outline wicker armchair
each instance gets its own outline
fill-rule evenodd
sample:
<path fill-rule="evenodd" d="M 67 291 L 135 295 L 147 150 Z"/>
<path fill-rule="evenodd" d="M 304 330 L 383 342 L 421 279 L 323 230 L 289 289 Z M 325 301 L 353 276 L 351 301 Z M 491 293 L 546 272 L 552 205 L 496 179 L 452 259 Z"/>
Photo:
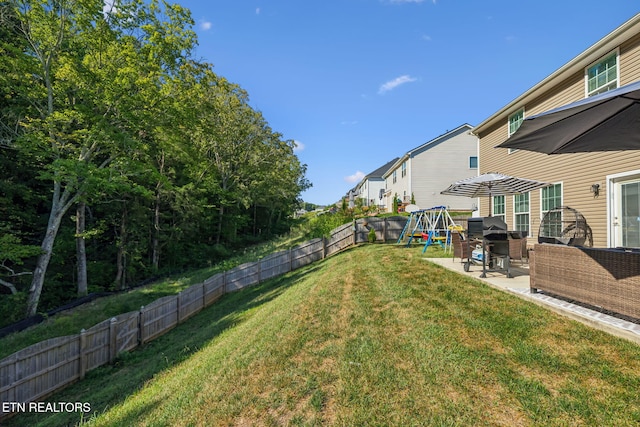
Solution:
<path fill-rule="evenodd" d="M 479 242 L 475 240 L 468 242 L 463 237 L 458 231 L 453 230 L 451 233 L 451 245 L 453 248 L 453 260 L 455 261 L 456 258 L 460 258 L 461 262 L 465 259 L 471 258 L 471 252 Z"/>
<path fill-rule="evenodd" d="M 527 241 L 526 237 L 519 239 L 509 239 L 509 256 L 510 260 L 519 260 L 522 264 L 527 257 Z"/>

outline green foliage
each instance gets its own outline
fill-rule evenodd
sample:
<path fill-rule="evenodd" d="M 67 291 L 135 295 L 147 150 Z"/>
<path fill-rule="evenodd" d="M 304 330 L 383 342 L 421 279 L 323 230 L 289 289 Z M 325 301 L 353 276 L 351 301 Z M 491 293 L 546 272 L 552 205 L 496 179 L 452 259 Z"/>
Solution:
<path fill-rule="evenodd" d="M 352 217 L 347 213 L 340 211 L 341 212 L 332 213 L 328 212 L 318 215 L 309 219 L 309 237 L 314 238 L 325 237 L 329 237 L 331 231 L 336 228 L 352 220 Z"/>
<path fill-rule="evenodd" d="M 369 230 L 368 235 L 368 242 L 370 243 L 374 243 L 376 240 L 376 233 L 374 228 L 373 227 Z"/>
<path fill-rule="evenodd" d="M 294 143 L 271 129 L 262 114 L 250 106 L 247 92 L 213 72 L 212 65 L 195 60 L 191 54 L 197 42 L 189 9 L 162 1 L 124 0 L 105 15 L 103 0 L 70 2 L 18 0 L 0 4 L 0 170 L 0 229 L 9 231 L 0 243 L 6 267 L 24 266 L 25 271 L 35 271 L 30 287 L 23 276 L 17 283 L 18 292 L 35 289 L 29 296 L 30 312 L 37 309 L 41 297 L 46 309 L 75 295 L 76 267 L 74 210 L 79 201 L 87 205 L 85 237 L 90 288 L 97 290 L 126 287 L 154 274 L 207 265 L 227 256 L 230 250 L 267 239 L 288 229 L 301 192 L 311 185 L 305 178 L 306 168 L 293 153 Z"/>

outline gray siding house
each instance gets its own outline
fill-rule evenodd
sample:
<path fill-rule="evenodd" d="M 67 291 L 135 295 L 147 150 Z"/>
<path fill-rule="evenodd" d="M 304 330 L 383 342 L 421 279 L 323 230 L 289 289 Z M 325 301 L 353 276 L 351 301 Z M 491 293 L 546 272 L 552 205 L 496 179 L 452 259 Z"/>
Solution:
<path fill-rule="evenodd" d="M 455 181 L 478 175 L 478 138 L 470 132 L 474 128 L 468 124 L 464 124 L 409 151 L 397 160 L 384 175 L 385 183 L 384 198 L 387 212 L 391 210 L 395 194 L 405 204 L 410 202 L 413 194 L 416 205 L 423 210 L 436 206 L 445 206 L 450 209 L 463 210 L 474 210 L 477 206 L 477 199 L 439 194 Z"/>
<path fill-rule="evenodd" d="M 386 198 L 380 196 L 384 194 L 385 188 L 385 183 L 384 174 L 396 163 L 399 158 L 397 156 L 396 158 L 368 174 L 363 178 L 355 188 L 355 196 L 358 198 L 363 199 L 362 206 L 377 206 L 381 209 L 385 209 Z"/>

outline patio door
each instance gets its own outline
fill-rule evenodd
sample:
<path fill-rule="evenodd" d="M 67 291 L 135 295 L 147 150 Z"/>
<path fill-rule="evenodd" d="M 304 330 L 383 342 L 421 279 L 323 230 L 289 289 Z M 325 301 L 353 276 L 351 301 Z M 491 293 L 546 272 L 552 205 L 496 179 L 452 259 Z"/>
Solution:
<path fill-rule="evenodd" d="M 615 181 L 613 188 L 613 230 L 614 246 L 631 247 L 640 247 L 640 177 L 634 177 L 634 179 Z"/>

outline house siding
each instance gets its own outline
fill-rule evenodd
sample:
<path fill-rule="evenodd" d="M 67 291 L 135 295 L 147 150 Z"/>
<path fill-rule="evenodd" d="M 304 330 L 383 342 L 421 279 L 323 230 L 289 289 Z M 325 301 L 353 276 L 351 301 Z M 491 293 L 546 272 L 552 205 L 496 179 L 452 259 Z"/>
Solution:
<path fill-rule="evenodd" d="M 477 137 L 469 134 L 469 129 L 465 129 L 443 142 L 425 150 L 414 153 L 411 158 L 411 173 L 412 191 L 415 196 L 416 203 L 419 207 L 424 209 L 436 206 L 446 206 L 450 209 L 471 210 L 477 203 L 477 199 L 439 194 L 455 181 L 456 181 L 477 175 L 478 169 L 469 169 L 469 158 L 477 155 Z"/>
<path fill-rule="evenodd" d="M 394 193 L 403 201 L 410 201 L 413 195 L 416 205 L 422 209 L 426 209 L 436 206 L 446 206 L 450 209 L 465 210 L 471 210 L 477 203 L 476 199 L 439 194 L 455 181 L 477 175 L 478 168 L 469 169 L 469 157 L 478 156 L 478 138 L 470 132 L 472 128 L 468 125 L 464 125 L 406 153 L 385 175 L 387 200 L 386 201 L 387 209 L 391 209 Z M 402 176 L 402 163 L 406 161 L 406 175 Z M 397 181 L 393 184 L 393 174 L 396 170 Z"/>
<path fill-rule="evenodd" d="M 562 183 L 563 204 L 576 209 L 584 215 L 593 232 L 594 246 L 607 246 L 610 242 L 608 218 L 608 196 L 607 176 L 640 169 L 640 151 L 585 153 L 554 155 L 548 155 L 520 150 L 509 153 L 507 149 L 496 149 L 495 146 L 505 141 L 508 136 L 507 123 L 508 115 L 520 108 L 525 107 L 525 118 L 585 98 L 584 68 L 582 72 L 576 72 L 560 81 L 525 105 L 514 106 L 513 111 L 506 112 L 503 119 L 486 128 L 476 132 L 479 138 L 480 166 L 480 173 L 499 172 L 524 178 L 535 179 L 551 183 Z M 620 86 L 640 80 L 640 34 L 635 34 L 619 45 L 619 64 Z M 530 194 L 530 235 L 537 236 L 542 215 L 540 202 L 542 190 L 535 190 Z M 507 196 L 505 200 L 506 204 L 506 217 L 509 228 L 514 228 L 513 197 Z M 488 214 L 489 205 L 488 198 L 483 198 L 480 205 L 480 213 L 484 216 Z M 600 183 L 600 195 L 596 197 L 590 192 L 591 184 Z M 583 65 L 589 66 L 590 62 Z"/>

